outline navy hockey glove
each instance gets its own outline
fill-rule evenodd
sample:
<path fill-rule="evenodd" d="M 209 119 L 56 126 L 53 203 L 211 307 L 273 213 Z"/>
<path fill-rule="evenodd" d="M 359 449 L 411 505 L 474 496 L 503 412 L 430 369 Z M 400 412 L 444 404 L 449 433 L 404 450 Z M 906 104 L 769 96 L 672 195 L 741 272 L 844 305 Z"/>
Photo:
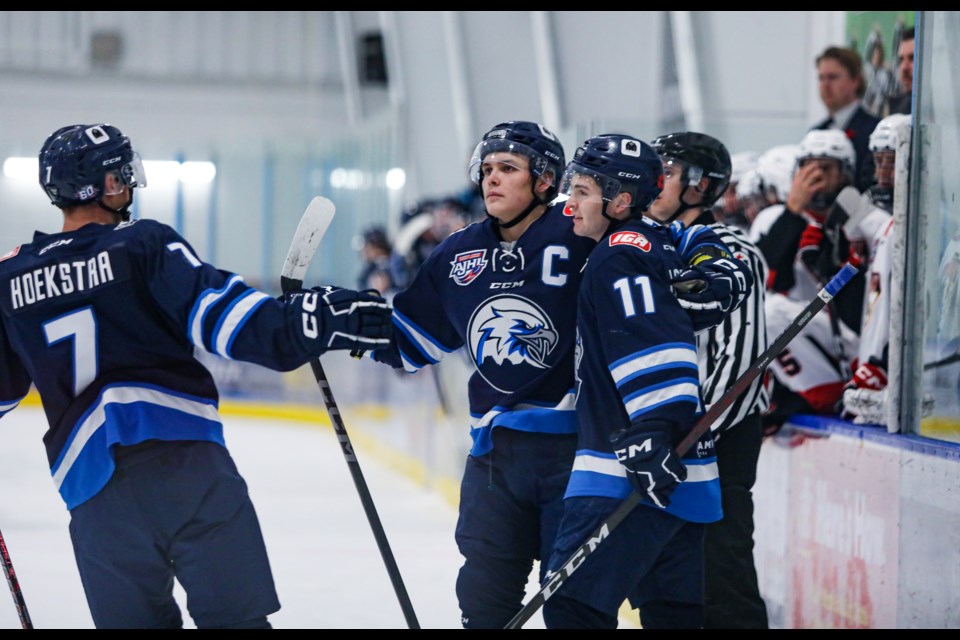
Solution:
<path fill-rule="evenodd" d="M 680 306 L 687 310 L 697 332 L 719 325 L 730 312 L 740 306 L 750 292 L 754 281 L 748 269 L 740 263 L 726 258 L 707 258 L 701 260 L 673 277 L 672 284 Z"/>
<path fill-rule="evenodd" d="M 303 307 L 305 311 L 313 311 L 320 327 L 311 326 L 305 321 L 304 331 L 309 335 L 313 333 L 326 350 L 371 350 L 389 346 L 392 329 L 392 306 L 375 290 L 358 291 L 332 286 L 324 286 L 305 291 L 289 292 L 286 299 L 291 300 L 303 295 Z"/>
<path fill-rule="evenodd" d="M 637 426 L 629 429 L 616 431 L 611 437 L 617 459 L 626 468 L 627 476 L 636 492 L 648 498 L 661 508 L 670 504 L 669 497 L 675 489 L 687 476 L 687 470 L 670 444 L 667 431 L 655 430 L 640 430 Z"/>

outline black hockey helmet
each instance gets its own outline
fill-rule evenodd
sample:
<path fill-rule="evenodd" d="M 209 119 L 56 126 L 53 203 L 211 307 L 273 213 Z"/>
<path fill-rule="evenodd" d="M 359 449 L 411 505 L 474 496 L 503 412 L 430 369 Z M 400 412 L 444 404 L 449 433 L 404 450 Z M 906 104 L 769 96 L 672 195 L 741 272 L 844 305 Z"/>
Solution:
<path fill-rule="evenodd" d="M 729 185 L 732 172 L 731 157 L 725 145 L 717 139 L 706 134 L 694 132 L 678 132 L 659 136 L 650 144 L 664 161 L 678 161 L 682 166 L 681 178 L 684 187 L 698 184 L 704 176 L 710 180 L 709 186 L 703 192 L 702 206 L 706 209 L 711 207 L 722 195 Z"/>

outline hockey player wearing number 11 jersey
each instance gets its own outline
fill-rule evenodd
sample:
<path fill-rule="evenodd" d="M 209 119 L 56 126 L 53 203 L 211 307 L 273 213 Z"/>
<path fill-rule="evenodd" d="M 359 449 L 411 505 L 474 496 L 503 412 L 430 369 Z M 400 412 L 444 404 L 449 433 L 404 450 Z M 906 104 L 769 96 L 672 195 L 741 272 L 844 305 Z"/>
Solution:
<path fill-rule="evenodd" d="M 394 297 L 394 335 L 389 348 L 372 352 L 373 359 L 414 373 L 459 349 L 465 349 L 476 367 L 468 386 L 472 445 L 462 478 L 456 539 L 464 560 L 456 585 L 464 628 L 503 628 L 520 609 L 534 561 L 541 560 L 541 580 L 551 552 L 577 444 L 577 423 L 574 406 L 574 358 L 577 299 L 583 266 L 596 241 L 576 234 L 562 203 L 554 203 L 565 164 L 564 151 L 556 136 L 537 122 L 513 121 L 499 124 L 485 134 L 471 158 L 469 175 L 482 189 L 488 217 L 449 236 L 428 257 L 409 286 Z"/>
<path fill-rule="evenodd" d="M 590 559 L 570 573 L 544 605 L 543 618 L 548 628 L 616 628 L 619 607 L 626 598 L 639 610 L 644 628 L 693 627 L 702 626 L 704 524 L 721 519 L 720 489 L 712 433 L 708 430 L 682 457 L 673 449 L 687 434 L 702 411 L 696 343 L 697 326 L 679 298 L 699 309 L 717 308 L 716 323 L 749 292 L 753 279 L 709 229 L 702 227 L 665 226 L 642 216 L 663 188 L 662 162 L 650 145 L 627 135 L 611 134 L 592 137 L 579 148 L 566 170 L 561 187 L 574 220 L 575 233 L 598 241 L 584 269 L 578 301 L 576 375 L 579 434 L 576 458 L 565 496 L 564 511 L 549 569 L 557 573 L 633 490 L 645 498 L 608 536 Z M 675 246 L 671 230 L 679 235 L 679 250 L 685 249 L 684 233 L 714 238 L 702 245 L 689 263 Z M 706 292 L 683 287 L 684 294 L 674 293 L 674 283 L 693 279 L 709 282 Z M 719 302 L 712 293 L 722 287 L 729 295 Z"/>

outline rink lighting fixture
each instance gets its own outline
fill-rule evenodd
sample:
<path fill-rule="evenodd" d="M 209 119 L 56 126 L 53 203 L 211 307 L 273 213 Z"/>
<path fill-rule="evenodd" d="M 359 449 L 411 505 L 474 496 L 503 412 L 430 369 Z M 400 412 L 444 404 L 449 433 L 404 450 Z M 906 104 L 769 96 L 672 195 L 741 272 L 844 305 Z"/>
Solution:
<path fill-rule="evenodd" d="M 330 172 L 330 184 L 332 188 L 358 190 L 372 187 L 374 181 L 370 173 L 356 169 L 336 168 Z M 392 190 L 398 190 L 404 187 L 406 180 L 406 175 L 404 170 L 400 168 L 392 168 L 385 173 L 383 185 Z"/>
<path fill-rule="evenodd" d="M 185 184 L 208 184 L 212 182 L 216 174 L 216 167 L 212 162 L 196 161 L 154 161 L 144 160 L 143 164 L 148 184 L 170 184 L 178 181 Z M 20 181 L 38 181 L 38 162 L 37 158 L 19 157 L 8 157 L 3 164 L 3 172 L 6 177 Z"/>
<path fill-rule="evenodd" d="M 406 178 L 405 171 L 401 168 L 393 168 L 386 172 L 386 186 L 392 190 L 400 190 L 405 186 Z"/>

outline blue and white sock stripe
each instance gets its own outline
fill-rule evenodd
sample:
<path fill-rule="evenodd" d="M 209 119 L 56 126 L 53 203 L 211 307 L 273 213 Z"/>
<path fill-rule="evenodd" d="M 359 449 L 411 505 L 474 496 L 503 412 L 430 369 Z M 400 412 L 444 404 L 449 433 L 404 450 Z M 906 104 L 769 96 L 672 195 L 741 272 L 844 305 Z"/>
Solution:
<path fill-rule="evenodd" d="M 264 293 L 251 288 L 231 303 L 221 315 L 213 331 L 211 339 L 216 354 L 232 360 L 230 351 L 235 338 L 248 319 L 262 303 L 272 298 Z"/>
<path fill-rule="evenodd" d="M 610 365 L 610 371 L 615 383 L 618 388 L 627 382 L 639 376 L 670 368 L 685 367 L 698 371 L 698 359 L 695 345 L 686 343 L 665 343 L 620 359 Z"/>
<path fill-rule="evenodd" d="M 624 405 L 631 421 L 647 413 L 660 409 L 665 405 L 682 402 L 692 403 L 695 407 L 699 407 L 699 381 L 694 378 L 680 378 L 645 387 L 629 395 L 624 398 Z"/>
<path fill-rule="evenodd" d="M 70 438 L 61 451 L 51 470 L 54 482 L 58 489 L 72 466 L 92 436 L 106 421 L 106 410 L 109 404 L 119 404 L 146 403 L 177 410 L 182 413 L 202 418 L 206 420 L 219 423 L 220 419 L 216 404 L 213 400 L 180 394 L 154 386 L 109 386 L 103 389 L 95 404 L 87 411 L 74 428 Z"/>
<path fill-rule="evenodd" d="M 220 290 L 208 290 L 199 295 L 191 311 L 189 318 L 189 338 L 192 344 L 202 349 L 210 351 L 203 341 L 203 330 L 208 310 L 225 296 L 235 286 L 243 283 L 243 278 L 238 275 L 233 275 Z"/>

